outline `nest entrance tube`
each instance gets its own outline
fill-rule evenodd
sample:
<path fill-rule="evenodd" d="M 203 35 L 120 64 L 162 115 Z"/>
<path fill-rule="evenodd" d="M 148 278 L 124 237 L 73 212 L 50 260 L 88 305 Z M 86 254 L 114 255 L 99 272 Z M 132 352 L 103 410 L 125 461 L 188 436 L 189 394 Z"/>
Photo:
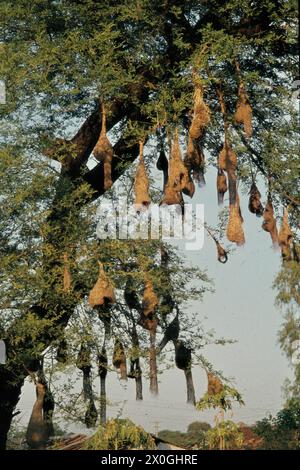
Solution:
<path fill-rule="evenodd" d="M 276 220 L 274 216 L 274 209 L 273 207 L 271 195 L 269 193 L 267 203 L 264 210 L 263 215 L 263 220 L 264 218 L 262 225 L 263 230 L 270 233 L 270 234 L 273 244 L 274 247 L 278 246 L 279 241 L 278 238 L 278 232 L 276 224 Z"/>
<path fill-rule="evenodd" d="M 205 163 L 205 157 L 202 149 L 199 140 L 193 140 L 189 135 L 185 159 L 184 158 L 184 162 L 186 166 L 192 175 L 193 179 L 198 183 L 199 187 L 205 186 L 205 179 L 204 175 Z"/>
<path fill-rule="evenodd" d="M 90 292 L 88 300 L 89 304 L 92 308 L 100 306 L 109 306 L 115 303 L 115 295 L 114 290 L 103 268 L 103 266 L 99 261 L 99 273 L 98 278 L 96 283 Z"/>
<path fill-rule="evenodd" d="M 69 292 L 71 288 L 72 280 L 71 274 L 69 268 L 68 257 L 67 253 L 64 253 L 63 258 L 64 271 L 63 272 L 63 290 L 65 293 Z"/>
<path fill-rule="evenodd" d="M 283 215 L 281 227 L 279 233 L 278 239 L 280 248 L 281 248 L 282 257 L 284 261 L 288 261 L 292 260 L 292 256 L 291 247 L 293 240 L 293 234 L 290 228 L 290 226 L 288 220 L 288 211 L 286 208 Z"/>
<path fill-rule="evenodd" d="M 46 393 L 46 388 L 44 384 L 37 382 L 36 385 L 36 400 L 33 407 L 30 419 L 28 425 L 26 433 L 26 441 L 30 448 L 35 449 L 41 448 L 46 444 L 49 437 L 49 430 L 45 419 L 43 413 L 43 406 Z"/>
<path fill-rule="evenodd" d="M 263 216 L 264 209 L 261 202 L 261 195 L 255 183 L 256 182 L 253 182 L 250 189 L 249 203 L 248 205 L 249 211 L 259 217 Z"/>
<path fill-rule="evenodd" d="M 151 203 L 151 199 L 149 195 L 149 179 L 147 174 L 145 165 L 143 157 L 143 143 L 144 142 L 140 141 L 139 146 L 139 161 L 135 177 L 134 184 L 135 201 L 134 203 L 136 211 L 139 212 L 143 211 L 147 209 Z"/>
<path fill-rule="evenodd" d="M 193 382 L 192 373 L 192 362 L 191 349 L 186 347 L 181 339 L 174 341 L 175 351 L 175 361 L 177 368 L 178 368 L 184 371 L 186 381 L 187 393 L 187 403 L 195 404 L 196 403 L 194 386 Z"/>
<path fill-rule="evenodd" d="M 177 205 L 182 205 L 183 201 L 182 196 L 182 192 L 188 196 L 192 197 L 195 191 L 195 187 L 190 175 L 187 167 L 182 159 L 180 147 L 179 142 L 178 129 L 176 128 L 173 141 L 171 148 L 169 163 L 169 171 L 167 184 L 165 185 L 164 192 L 164 196 L 161 204 L 172 205 L 179 204 Z"/>
<path fill-rule="evenodd" d="M 95 147 L 94 146 L 93 155 L 98 161 L 103 163 L 104 183 L 104 189 L 108 190 L 113 184 L 111 176 L 111 168 L 113 156 L 113 148 L 107 136 L 106 131 L 106 113 L 105 108 L 103 102 L 101 106 L 102 108 L 102 123 L 100 135 Z"/>
<path fill-rule="evenodd" d="M 243 219 L 241 215 L 239 203 L 239 199 L 237 196 L 235 204 L 230 204 L 229 211 L 229 219 L 226 232 L 228 240 L 240 246 L 245 243 L 245 238 L 242 223 L 243 225 Z"/>
<path fill-rule="evenodd" d="M 115 342 L 113 354 L 113 366 L 120 371 L 120 376 L 121 380 L 127 380 L 127 373 L 126 358 L 125 351 L 124 347 L 122 343 L 119 339 L 116 339 Z"/>
<path fill-rule="evenodd" d="M 217 178 L 217 189 L 218 203 L 219 205 L 223 204 L 224 196 L 227 191 L 228 187 L 227 184 L 227 180 L 226 176 L 224 172 L 221 168 L 218 169 Z"/>

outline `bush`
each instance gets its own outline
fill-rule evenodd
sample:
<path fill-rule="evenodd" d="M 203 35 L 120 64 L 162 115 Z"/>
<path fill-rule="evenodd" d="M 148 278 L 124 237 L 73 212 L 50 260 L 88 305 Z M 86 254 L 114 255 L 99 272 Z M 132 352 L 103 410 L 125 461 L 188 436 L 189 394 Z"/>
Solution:
<path fill-rule="evenodd" d="M 130 419 L 113 419 L 108 421 L 105 427 L 101 426 L 97 431 L 85 444 L 84 448 L 88 450 L 114 450 L 137 449 L 142 449 L 149 450 L 156 449 L 155 441 L 142 427 L 135 425 Z"/>

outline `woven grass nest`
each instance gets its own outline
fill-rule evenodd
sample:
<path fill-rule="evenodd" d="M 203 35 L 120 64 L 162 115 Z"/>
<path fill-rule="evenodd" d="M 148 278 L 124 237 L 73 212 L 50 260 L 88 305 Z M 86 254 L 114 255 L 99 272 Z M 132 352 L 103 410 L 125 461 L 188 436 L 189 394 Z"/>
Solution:
<path fill-rule="evenodd" d="M 242 223 L 243 225 L 243 220 L 240 209 L 239 199 L 237 195 L 235 204 L 230 204 L 229 209 L 229 218 L 227 228 L 227 232 L 226 232 L 228 240 L 240 246 L 245 243 L 245 238 Z"/>
<path fill-rule="evenodd" d="M 124 347 L 122 343 L 119 339 L 116 339 L 115 342 L 113 354 L 113 360 L 112 358 L 113 366 L 117 369 L 119 369 L 120 373 L 120 377 L 122 380 L 126 380 L 127 376 L 126 356 Z"/>
<path fill-rule="evenodd" d="M 280 249 L 281 247 L 282 256 L 284 260 L 291 260 L 292 258 L 291 246 L 293 241 L 293 234 L 290 228 L 290 226 L 288 220 L 288 210 L 286 209 L 285 208 L 284 212 L 278 238 Z"/>
<path fill-rule="evenodd" d="M 115 303 L 115 295 L 114 290 L 105 272 L 101 263 L 99 263 L 99 273 L 98 278 L 96 283 L 90 292 L 88 301 L 90 306 L 93 308 L 97 306 L 106 306 L 111 305 Z"/>
<path fill-rule="evenodd" d="M 155 312 L 157 308 L 158 304 L 158 299 L 156 293 L 154 292 L 153 285 L 150 279 L 148 277 L 145 282 L 145 284 L 142 301 L 142 306 L 143 314 L 147 317 Z"/>
<path fill-rule="evenodd" d="M 93 154 L 95 158 L 99 161 L 103 162 L 104 176 L 104 189 L 108 190 L 113 184 L 111 176 L 111 168 L 113 156 L 113 148 L 107 136 L 106 129 L 106 114 L 105 109 L 102 103 L 102 123 L 100 135 L 98 140 L 93 150 Z"/>
<path fill-rule="evenodd" d="M 252 125 L 252 108 L 245 90 L 243 83 L 241 82 L 239 86 L 238 95 L 238 99 L 236 111 L 234 117 L 237 124 L 243 124 L 245 133 L 247 137 L 251 137 L 253 132 Z"/>
<path fill-rule="evenodd" d="M 103 346 L 100 353 L 99 353 L 97 357 L 98 367 L 98 371 L 100 378 L 105 379 L 106 375 L 107 377 L 108 362 L 107 353 L 105 347 Z"/>
<path fill-rule="evenodd" d="M 143 157 L 143 142 L 140 142 L 139 161 L 134 181 L 135 207 L 137 211 L 142 211 L 148 208 L 151 203 L 151 199 L 149 195 L 149 179 L 147 174 L 145 165 Z"/>
<path fill-rule="evenodd" d="M 273 207 L 271 195 L 269 193 L 267 203 L 264 210 L 263 215 L 263 220 L 264 218 L 262 225 L 263 230 L 270 233 L 272 241 L 274 246 L 277 246 L 279 242 L 278 237 L 278 232 L 276 224 L 276 220 L 274 216 L 274 209 Z"/>
<path fill-rule="evenodd" d="M 255 183 L 256 182 L 253 182 L 250 189 L 249 203 L 248 205 L 249 211 L 259 217 L 263 216 L 264 209 L 261 202 L 261 194 L 258 189 Z"/>
<path fill-rule="evenodd" d="M 217 193 L 218 203 L 219 205 L 223 204 L 224 198 L 224 196 L 227 191 L 228 187 L 227 182 L 227 178 L 224 172 L 221 168 L 218 169 L 217 178 Z"/>
<path fill-rule="evenodd" d="M 210 121 L 210 109 L 206 104 L 203 99 L 203 89 L 201 85 L 195 85 L 194 100 L 194 111 L 192 120 L 191 125 L 189 131 L 189 136 L 193 139 L 197 139 L 201 138 L 203 134 L 205 129 Z"/>
<path fill-rule="evenodd" d="M 200 140 L 193 140 L 189 135 L 186 155 L 184 161 L 185 164 L 194 179 L 201 188 L 205 185 L 204 168 L 205 170 L 205 157 L 199 141 Z"/>
<path fill-rule="evenodd" d="M 91 362 L 90 349 L 83 343 L 82 343 L 76 359 L 76 367 L 82 371 L 85 372 L 89 372 L 91 368 Z"/>
<path fill-rule="evenodd" d="M 207 375 L 208 382 L 208 386 L 207 391 L 208 395 L 212 396 L 217 395 L 223 391 L 223 385 L 219 378 L 215 376 L 215 375 L 208 371 L 206 371 Z"/>
<path fill-rule="evenodd" d="M 176 129 L 174 135 L 173 143 L 171 147 L 171 151 L 169 163 L 169 167 L 168 180 L 165 186 L 164 191 L 164 196 L 161 204 L 173 205 L 174 204 L 182 204 L 182 192 L 187 195 L 191 197 L 193 196 L 195 189 L 194 183 L 191 178 L 187 167 L 182 159 L 179 142 L 178 129 Z"/>

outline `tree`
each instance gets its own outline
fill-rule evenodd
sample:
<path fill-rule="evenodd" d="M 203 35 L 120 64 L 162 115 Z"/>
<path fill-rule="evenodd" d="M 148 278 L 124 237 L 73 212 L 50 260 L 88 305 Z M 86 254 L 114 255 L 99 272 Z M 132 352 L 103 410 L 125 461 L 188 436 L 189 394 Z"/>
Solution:
<path fill-rule="evenodd" d="M 210 449 L 217 449 L 221 450 L 230 449 L 238 449 L 242 447 L 243 443 L 243 434 L 239 430 L 237 425 L 231 421 L 222 421 L 217 423 L 215 427 L 207 431 L 206 436 L 207 441 Z"/>
<path fill-rule="evenodd" d="M 300 366 L 299 355 L 300 333 L 300 321 L 299 314 L 300 300 L 299 291 L 300 267 L 299 262 L 293 260 L 285 263 L 274 281 L 274 287 L 277 291 L 277 296 L 276 300 L 277 306 L 284 311 L 284 320 L 279 335 L 279 342 L 289 361 L 294 371 L 294 382 L 286 380 L 285 387 L 285 391 L 287 402 L 296 400 L 300 401 Z M 295 245 L 295 250 L 299 249 L 299 245 Z"/>
<path fill-rule="evenodd" d="M 294 402 L 277 413 L 275 417 L 270 416 L 256 423 L 254 430 L 256 434 L 262 438 L 262 449 L 286 449 L 295 450 L 300 448 L 299 432 L 300 426 L 300 411 L 299 404 Z"/>
<path fill-rule="evenodd" d="M 47 347 L 60 338 L 71 317 L 87 295 L 95 279 L 96 242 L 85 245 L 94 235 L 89 224 L 92 203 L 108 191 L 109 184 L 117 181 L 137 157 L 141 141 L 150 146 L 158 131 L 161 150 L 166 150 L 172 141 L 172 157 L 164 192 L 166 197 L 171 195 L 183 206 L 182 190 L 192 196 L 193 188 L 188 171 L 202 184 L 204 176 L 204 148 L 210 152 L 209 162 L 219 168 L 219 200 L 228 182 L 230 206 L 227 236 L 233 242 L 242 243 L 244 238 L 238 209 L 237 178 L 247 189 L 251 186 L 251 211 L 259 214 L 261 210 L 255 179 L 257 171 L 269 185 L 269 216 L 272 203 L 277 211 L 289 205 L 289 222 L 294 231 L 299 217 L 299 193 L 296 182 L 298 163 L 296 156 L 296 113 L 290 99 L 293 81 L 296 74 L 296 37 L 297 7 L 294 1 L 235 2 L 177 1 L 82 1 L 78 2 L 35 0 L 29 3 L 21 0 L 16 3 L 5 1 L 0 4 L 0 74 L 7 86 L 7 103 L 1 106 L 1 256 L 1 334 L 7 345 L 7 364 L 0 366 L 0 448 L 5 447 L 6 437 L 25 376 L 39 369 L 40 356 Z M 105 155 L 104 161 L 97 162 L 90 156 L 99 138 L 104 118 L 114 144 Z M 177 137 L 179 132 L 181 143 L 187 139 L 189 129 L 189 144 L 184 168 L 180 163 Z M 68 289 L 61 285 L 66 266 L 72 273 L 72 288 Z M 292 257 L 289 238 L 280 242 L 284 257 Z M 217 245 L 219 259 L 226 260 L 221 246 Z M 265 228 L 274 236 L 274 226 L 269 221 Z M 190 383 L 189 367 L 183 368 Z M 86 269 L 81 268 L 82 257 L 86 262 Z M 222 148 L 218 162 L 214 158 Z M 178 167 L 183 177 L 178 178 Z"/>

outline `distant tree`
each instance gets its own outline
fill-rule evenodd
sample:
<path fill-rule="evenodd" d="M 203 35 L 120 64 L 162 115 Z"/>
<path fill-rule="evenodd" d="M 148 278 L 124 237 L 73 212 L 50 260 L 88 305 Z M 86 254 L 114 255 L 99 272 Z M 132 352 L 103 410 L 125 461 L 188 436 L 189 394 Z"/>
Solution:
<path fill-rule="evenodd" d="M 289 406 L 279 411 L 275 417 L 270 416 L 257 422 L 254 428 L 255 433 L 263 439 L 262 448 L 272 450 L 281 449 L 300 450 L 300 407 L 298 402 L 290 402 Z"/>

